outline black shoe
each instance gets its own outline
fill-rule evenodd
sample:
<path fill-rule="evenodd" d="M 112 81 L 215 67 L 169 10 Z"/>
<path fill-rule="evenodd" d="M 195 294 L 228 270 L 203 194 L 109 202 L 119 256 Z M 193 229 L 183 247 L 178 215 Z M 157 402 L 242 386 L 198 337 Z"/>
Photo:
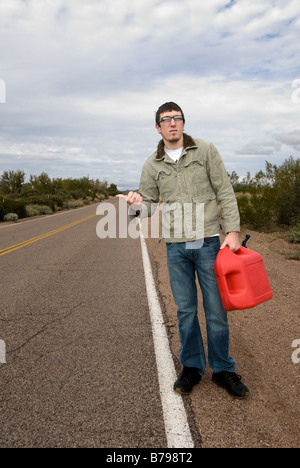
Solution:
<path fill-rule="evenodd" d="M 216 384 L 223 387 L 227 390 L 229 394 L 236 397 L 241 398 L 247 397 L 249 395 L 249 391 L 247 387 L 241 382 L 241 376 L 231 372 L 223 371 L 225 372 L 215 373 L 213 374 L 212 379 Z"/>
<path fill-rule="evenodd" d="M 174 385 L 174 391 L 175 391 L 181 394 L 190 394 L 192 391 L 193 387 L 201 381 L 201 376 L 198 369 L 197 368 L 189 367 L 184 367 L 180 376 Z"/>

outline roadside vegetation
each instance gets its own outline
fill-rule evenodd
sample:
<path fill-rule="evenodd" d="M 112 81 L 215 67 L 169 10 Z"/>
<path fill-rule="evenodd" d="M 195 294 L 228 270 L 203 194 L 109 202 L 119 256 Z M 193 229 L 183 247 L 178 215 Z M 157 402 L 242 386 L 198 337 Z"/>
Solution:
<path fill-rule="evenodd" d="M 268 232 L 274 232 L 280 230 L 286 234 L 286 238 L 292 243 L 300 243 L 300 159 L 294 159 L 291 155 L 282 165 L 278 167 L 266 161 L 266 166 L 265 171 L 259 171 L 253 178 L 249 172 L 246 177 L 241 181 L 237 173 L 233 172 L 229 175 L 237 197 L 241 218 L 242 225 L 252 230 Z"/>
<path fill-rule="evenodd" d="M 108 185 L 107 181 L 92 180 L 87 177 L 76 179 L 52 179 L 45 173 L 38 175 L 30 175 L 29 182 L 25 182 L 26 178 L 25 172 L 20 170 L 16 171 L 4 171 L 0 179 L 0 221 L 16 221 L 21 218 L 29 217 L 38 215 L 51 214 L 58 211 L 80 207 L 92 203 L 100 202 L 109 197 L 118 194 L 119 192 L 115 184 Z"/>
<path fill-rule="evenodd" d="M 292 243 L 300 243 L 300 159 L 291 157 L 278 167 L 266 161 L 265 171 L 261 170 L 252 177 L 250 173 L 242 180 L 235 171 L 229 174 L 238 202 L 241 218 L 241 224 L 246 228 L 257 231 L 270 232 L 281 231 L 286 239 Z M 0 220 L 15 221 L 20 218 L 52 213 L 57 211 L 79 207 L 94 202 L 99 202 L 110 196 L 120 193 L 115 184 L 108 185 L 107 181 L 92 180 L 87 177 L 76 179 L 51 179 L 45 172 L 38 176 L 30 175 L 29 182 L 25 182 L 26 178 L 24 171 L 4 171 L 0 179 Z"/>

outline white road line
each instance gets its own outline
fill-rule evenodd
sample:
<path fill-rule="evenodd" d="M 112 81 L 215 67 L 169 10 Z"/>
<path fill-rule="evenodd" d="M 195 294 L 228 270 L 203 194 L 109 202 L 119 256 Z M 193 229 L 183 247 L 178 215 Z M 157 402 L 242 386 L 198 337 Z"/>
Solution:
<path fill-rule="evenodd" d="M 0 364 L 6 364 L 6 345 L 4 341 L 2 340 L 0 340 Z"/>
<path fill-rule="evenodd" d="M 186 413 L 181 395 L 173 391 L 173 384 L 177 377 L 166 331 L 163 316 L 157 294 L 147 247 L 145 239 L 141 231 L 141 241 L 143 261 L 147 293 L 149 305 L 156 358 L 160 390 L 168 448 L 193 448 L 194 445 L 189 426 Z"/>

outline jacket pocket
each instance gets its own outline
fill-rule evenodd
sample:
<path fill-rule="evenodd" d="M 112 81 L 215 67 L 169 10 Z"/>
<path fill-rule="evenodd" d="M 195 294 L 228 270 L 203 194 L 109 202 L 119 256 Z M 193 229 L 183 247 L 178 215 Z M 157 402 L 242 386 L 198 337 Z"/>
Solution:
<path fill-rule="evenodd" d="M 185 166 L 185 172 L 186 182 L 190 189 L 192 196 L 196 196 L 204 194 L 212 190 L 210 181 L 206 166 L 203 161 L 199 159 L 195 159 L 188 162 Z"/>
<path fill-rule="evenodd" d="M 188 174 L 192 181 L 196 182 L 202 179 L 207 178 L 207 173 L 206 168 L 203 161 L 201 160 L 196 159 L 189 161 L 186 165 L 185 163 L 185 168 Z"/>

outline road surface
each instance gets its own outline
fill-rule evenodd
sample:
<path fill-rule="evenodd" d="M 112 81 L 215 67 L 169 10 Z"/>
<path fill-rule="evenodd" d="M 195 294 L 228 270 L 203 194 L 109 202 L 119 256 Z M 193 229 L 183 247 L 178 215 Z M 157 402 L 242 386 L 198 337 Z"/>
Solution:
<path fill-rule="evenodd" d="M 159 448 L 167 446 L 158 381 L 140 243 L 140 239 L 99 239 L 96 234 L 97 217 L 95 205 L 52 216 L 27 220 L 14 225 L 0 226 L 0 267 L 1 275 L 0 306 L 0 340 L 6 344 L 6 363 L 0 363 L 0 447 L 52 447 Z"/>
<path fill-rule="evenodd" d="M 0 447 L 60 447 L 139 448 L 161 449 L 169 447 L 165 411 L 157 366 L 146 286 L 140 239 L 99 239 L 95 233 L 99 218 L 95 205 L 47 217 L 26 220 L 14 225 L 0 224 Z M 210 369 L 191 395 L 184 398 L 166 389 L 167 396 L 177 395 L 184 403 L 195 447 L 211 448 L 246 447 L 299 447 L 299 351 L 293 347 L 299 340 L 299 286 L 299 262 L 289 261 L 280 254 L 282 250 L 296 249 L 271 236 L 251 232 L 251 247 L 262 254 L 274 293 L 274 299 L 249 311 L 236 311 L 229 314 L 232 353 L 238 363 L 238 369 L 251 392 L 248 400 L 235 400 L 212 382 Z M 164 318 L 177 371 L 181 369 L 178 361 L 179 345 L 175 304 L 171 294 L 166 263 L 165 245 L 154 239 L 146 239 L 147 245 Z M 204 330 L 203 313 L 200 303 L 199 314 Z M 118 208 L 116 199 L 109 201 Z M 172 403 L 167 412 L 175 411 Z"/>

